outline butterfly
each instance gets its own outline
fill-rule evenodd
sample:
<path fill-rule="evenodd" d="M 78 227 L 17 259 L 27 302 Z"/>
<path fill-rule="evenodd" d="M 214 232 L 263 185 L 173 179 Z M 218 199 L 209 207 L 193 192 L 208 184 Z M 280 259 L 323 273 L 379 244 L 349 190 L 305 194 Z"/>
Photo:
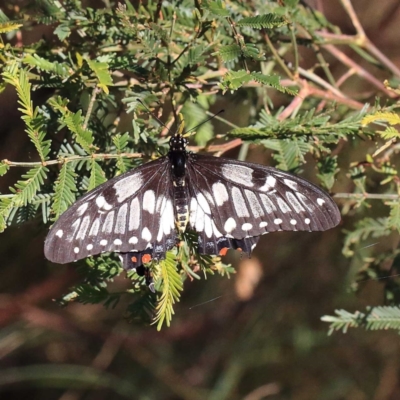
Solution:
<path fill-rule="evenodd" d="M 192 153 L 186 150 L 188 141 L 180 132 L 170 138 L 168 155 L 144 164 L 110 180 L 84 195 L 62 214 L 52 227 L 45 241 L 44 253 L 47 259 L 56 263 L 64 264 L 105 252 L 118 252 L 124 268 L 128 270 L 136 268 L 143 275 L 143 264 L 165 258 L 165 253 L 176 245 L 187 228 L 193 231 L 198 235 L 198 254 L 225 255 L 229 248 L 233 248 L 250 255 L 262 234 L 278 231 L 323 231 L 335 227 L 340 221 L 340 213 L 336 204 L 326 192 L 306 180 L 271 167 L 230 159 Z"/>

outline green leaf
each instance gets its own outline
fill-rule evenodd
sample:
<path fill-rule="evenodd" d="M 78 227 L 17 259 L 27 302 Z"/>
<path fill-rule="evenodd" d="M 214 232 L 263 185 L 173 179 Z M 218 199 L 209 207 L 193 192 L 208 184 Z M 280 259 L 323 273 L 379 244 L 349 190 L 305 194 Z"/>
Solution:
<path fill-rule="evenodd" d="M 244 70 L 239 70 L 241 71 L 229 71 L 223 78 L 220 85 L 224 89 L 236 90 L 242 86 L 246 83 L 250 82 L 253 78 L 251 74 Z"/>
<path fill-rule="evenodd" d="M 162 294 L 158 301 L 158 304 L 156 310 L 156 315 L 153 324 L 157 323 L 157 330 L 161 329 L 164 322 L 169 326 L 174 313 L 173 306 L 180 298 L 180 293 L 183 289 L 183 283 L 181 277 L 176 268 L 176 260 L 174 254 L 171 252 L 167 252 L 166 259 L 159 262 L 159 266 L 161 273 L 161 278 Z"/>
<path fill-rule="evenodd" d="M 54 31 L 54 33 L 57 37 L 58 35 L 59 40 L 62 41 L 68 37 L 71 33 L 71 31 L 69 27 L 66 23 L 61 23 Z"/>
<path fill-rule="evenodd" d="M 70 76 L 69 68 L 67 64 L 55 62 L 51 62 L 41 57 L 36 54 L 29 54 L 24 57 L 23 62 L 31 66 L 37 67 L 39 69 L 43 71 L 50 72 L 63 78 Z"/>
<path fill-rule="evenodd" d="M 90 174 L 89 185 L 87 189 L 87 191 L 93 190 L 95 188 L 106 181 L 105 175 L 102 169 L 99 164 L 95 159 L 91 159 L 90 162 Z"/>
<path fill-rule="evenodd" d="M 356 245 L 360 245 L 360 242 L 369 238 L 370 237 L 376 238 L 389 235 L 391 231 L 388 227 L 387 218 L 379 218 L 375 219 L 371 218 L 365 218 L 358 222 L 355 227 L 352 231 L 346 231 L 346 236 L 342 252 L 346 257 L 350 257 L 354 255 L 354 252 L 351 248 Z"/>
<path fill-rule="evenodd" d="M 107 94 L 109 94 L 109 91 L 108 86 L 112 86 L 113 82 L 109 71 L 109 67 L 108 63 L 104 62 L 93 61 L 87 58 L 86 57 L 86 62 L 87 62 L 91 70 L 93 71 L 97 78 L 99 82 L 97 85 L 99 87 Z"/>
<path fill-rule="evenodd" d="M 397 229 L 400 234 L 400 201 L 396 201 L 394 202 L 387 203 L 391 208 L 389 217 L 387 221 L 388 226 L 393 229 Z"/>
<path fill-rule="evenodd" d="M 242 54 L 241 50 L 239 45 L 235 44 L 232 44 L 221 47 L 218 52 L 212 54 L 215 55 L 219 55 L 224 62 L 227 62 L 238 59 Z"/>
<path fill-rule="evenodd" d="M 317 176 L 322 184 L 329 190 L 331 189 L 334 184 L 335 180 L 335 176 L 340 170 L 338 167 L 337 155 L 333 157 L 327 156 L 323 158 L 318 162 L 318 168 L 320 172 Z"/>
<path fill-rule="evenodd" d="M 221 1 L 206 1 L 203 3 L 203 7 L 215 16 L 220 17 L 227 17 L 230 15 L 228 10 L 226 10 L 224 3 Z"/>
<path fill-rule="evenodd" d="M 18 208 L 27 206 L 34 198 L 43 185 L 47 175 L 48 169 L 43 166 L 37 166 L 28 171 L 27 173 L 22 176 L 23 180 L 19 180 L 15 185 L 16 186 L 9 189 L 14 196 L 7 197 L 0 199 L 0 232 L 5 230 L 7 221 L 11 214 L 16 212 Z"/>
<path fill-rule="evenodd" d="M 75 201 L 76 183 L 75 185 L 76 174 L 73 168 L 72 163 L 64 163 L 61 169 L 57 180 L 54 186 L 54 200 L 52 208 L 52 212 L 54 215 L 54 220 L 57 220 L 62 213 Z"/>
<path fill-rule="evenodd" d="M 280 83 L 280 77 L 276 75 L 265 75 L 261 73 L 257 72 L 253 72 L 251 75 L 254 80 L 265 85 L 270 86 L 283 93 L 285 93 L 289 94 L 293 96 L 297 95 L 297 90 L 294 90 L 287 87 L 282 86 Z"/>
<path fill-rule="evenodd" d="M 11 31 L 19 29 L 24 24 L 13 21 L 8 21 L 6 22 L 0 22 L 0 34 L 3 33 L 7 33 Z"/>
<path fill-rule="evenodd" d="M 256 29 L 261 29 L 263 28 L 270 29 L 282 26 L 288 24 L 287 20 L 280 16 L 275 14 L 269 13 L 269 14 L 254 16 L 256 17 L 247 17 L 240 20 L 235 23 L 239 26 L 244 27 L 250 27 Z"/>
<path fill-rule="evenodd" d="M 355 313 L 351 313 L 345 310 L 335 310 L 336 316 L 323 316 L 320 320 L 330 323 L 329 334 L 333 334 L 331 332 L 340 330 L 345 334 L 349 328 L 362 327 L 368 330 L 384 330 L 393 329 L 399 331 L 400 329 L 400 308 L 397 306 L 380 306 L 376 307 L 368 307 L 365 313 L 357 311 Z"/>
<path fill-rule="evenodd" d="M 15 68 L 15 70 L 3 72 L 4 80 L 15 87 L 19 98 L 18 102 L 21 107 L 17 109 L 23 113 L 22 118 L 26 126 L 25 132 L 26 131 L 30 139 L 34 144 L 42 162 L 48 159 L 51 144 L 51 140 L 45 140 L 46 135 L 44 127 L 46 122 L 43 116 L 39 114 L 39 108 L 34 109 L 31 99 L 31 85 L 29 82 L 26 71 L 23 69 Z"/>
<path fill-rule="evenodd" d="M 0 164 L 0 176 L 2 176 L 6 174 L 10 167 L 9 168 L 9 164 L 3 161 L 1 161 Z"/>
<path fill-rule="evenodd" d="M 80 109 L 77 113 L 72 113 L 67 107 L 68 100 L 64 100 L 59 97 L 55 98 L 51 98 L 48 103 L 55 109 L 62 113 L 62 121 L 69 129 L 73 133 L 76 140 L 88 154 L 92 153 L 96 149 L 93 145 L 93 137 L 92 132 L 88 130 L 83 128 L 84 120 L 82 116 L 82 112 Z"/>

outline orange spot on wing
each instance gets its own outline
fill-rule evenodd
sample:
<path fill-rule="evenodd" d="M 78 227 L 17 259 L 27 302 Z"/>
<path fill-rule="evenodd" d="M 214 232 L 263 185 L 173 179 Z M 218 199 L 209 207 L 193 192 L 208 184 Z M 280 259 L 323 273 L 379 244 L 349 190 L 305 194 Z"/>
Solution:
<path fill-rule="evenodd" d="M 222 248 L 219 252 L 219 255 L 224 256 L 226 255 L 229 249 L 228 247 L 226 247 Z"/>
<path fill-rule="evenodd" d="M 242 248 L 239 247 L 235 250 L 242 252 L 243 251 Z"/>
<path fill-rule="evenodd" d="M 134 263 L 138 262 L 137 261 L 137 257 L 133 256 L 132 258 L 131 256 L 131 261 Z"/>
<path fill-rule="evenodd" d="M 151 261 L 152 257 L 152 256 L 148 254 L 144 254 L 142 258 L 142 262 L 145 263 L 147 263 Z"/>

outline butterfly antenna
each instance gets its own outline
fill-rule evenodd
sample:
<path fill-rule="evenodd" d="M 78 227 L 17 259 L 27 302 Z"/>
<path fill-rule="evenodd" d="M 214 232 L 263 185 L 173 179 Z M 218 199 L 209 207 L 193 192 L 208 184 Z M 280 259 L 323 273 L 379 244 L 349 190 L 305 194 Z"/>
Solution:
<path fill-rule="evenodd" d="M 200 126 L 211 120 L 215 117 L 224 112 L 226 110 L 222 109 L 221 110 L 214 114 L 212 116 L 205 120 L 200 123 L 194 127 L 190 129 L 185 132 L 184 133 L 185 136 L 189 133 L 193 131 L 199 127 Z"/>
<path fill-rule="evenodd" d="M 171 132 L 170 128 L 157 117 L 142 101 L 138 98 L 137 97 L 137 102 L 141 104 L 145 109 L 160 125 L 164 127 L 171 133 Z"/>

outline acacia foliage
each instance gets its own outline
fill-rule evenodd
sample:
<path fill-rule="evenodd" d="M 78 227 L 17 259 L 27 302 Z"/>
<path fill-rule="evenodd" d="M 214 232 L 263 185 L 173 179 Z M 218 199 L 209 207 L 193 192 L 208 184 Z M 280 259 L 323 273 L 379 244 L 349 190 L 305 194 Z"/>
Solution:
<path fill-rule="evenodd" d="M 400 229 L 400 211 L 397 166 L 391 161 L 399 134 L 395 127 L 398 122 L 397 102 L 383 108 L 378 105 L 372 110 L 333 96 L 324 105 L 311 96 L 286 115 L 303 84 L 299 77 L 299 46 L 306 45 L 318 52 L 324 41 L 317 30 L 336 30 L 323 17 L 293 0 L 282 3 L 261 1 L 224 3 L 220 1 L 180 2 L 179 7 L 167 1 L 134 6 L 127 0 L 111 8 L 84 8 L 80 1 L 59 1 L 45 0 L 7 17 L 3 12 L 0 17 L 2 72 L 1 90 L 10 84 L 15 88 L 27 135 L 36 149 L 36 162 L 17 163 L 7 160 L 0 161 L 0 175 L 6 174 L 12 166 L 28 169 L 7 193 L 0 195 L 0 232 L 12 224 L 41 216 L 45 224 L 55 220 L 81 195 L 109 179 L 141 163 L 139 156 L 149 159 L 167 150 L 168 131 L 157 126 L 138 100 L 157 112 L 169 127 L 182 111 L 189 129 L 203 120 L 216 100 L 222 95 L 256 99 L 252 105 L 253 118 L 247 127 L 233 127 L 218 139 L 237 139 L 262 146 L 271 151 L 278 168 L 299 173 L 310 154 L 316 162 L 319 182 L 331 191 L 339 174 L 351 178 L 343 210 L 360 220 L 345 235 L 344 255 L 353 258 L 355 250 L 371 237 L 386 236 Z M 154 310 L 159 329 L 164 322 L 169 324 L 185 278 L 200 278 L 199 272 L 229 274 L 233 270 L 217 257 L 200 256 L 195 253 L 192 239 L 189 233 L 184 245 L 169 253 L 165 261 L 152 267 L 158 295 L 154 298 L 143 285 L 144 281 L 134 273 L 130 274 L 133 283 L 131 291 L 136 298 L 129 307 L 130 318 L 135 319 L 139 309 L 146 315 Z M 117 304 L 120 294 L 108 293 L 106 284 L 122 270 L 110 255 L 80 263 L 86 281 L 64 297 L 64 301 L 102 302 L 109 306 Z M 365 154 L 365 162 L 339 166 L 337 144 L 357 141 L 360 135 L 367 140 L 375 136 L 380 142 L 380 153 Z M 370 201 L 368 192 L 377 188 L 368 181 L 371 171 L 376 173 L 382 199 L 388 194 L 394 196 L 386 215 L 378 219 L 363 214 Z M 23 33 L 44 23 L 53 30 L 46 38 L 26 46 L 15 42 L 17 32 Z M 387 249 L 378 257 L 369 252 L 358 266 L 370 274 L 379 272 L 381 259 L 394 260 L 397 254 Z M 211 122 L 198 127 L 193 143 L 201 147 L 212 144 L 216 137 Z M 326 75 L 323 83 L 308 72 L 303 73 L 312 85 L 319 83 L 328 93 L 335 84 L 323 63 Z M 39 105 L 33 104 L 31 93 L 43 89 L 50 93 L 47 101 Z M 276 91 L 284 96 L 286 108 L 275 107 Z M 377 121 L 385 128 L 374 132 L 368 126 Z M 288 52 L 294 54 L 294 62 L 288 62 L 281 56 Z M 387 297 L 394 300 L 394 290 L 388 290 Z M 125 124 L 127 113 L 132 121 Z M 384 151 L 386 158 L 376 157 Z"/>

